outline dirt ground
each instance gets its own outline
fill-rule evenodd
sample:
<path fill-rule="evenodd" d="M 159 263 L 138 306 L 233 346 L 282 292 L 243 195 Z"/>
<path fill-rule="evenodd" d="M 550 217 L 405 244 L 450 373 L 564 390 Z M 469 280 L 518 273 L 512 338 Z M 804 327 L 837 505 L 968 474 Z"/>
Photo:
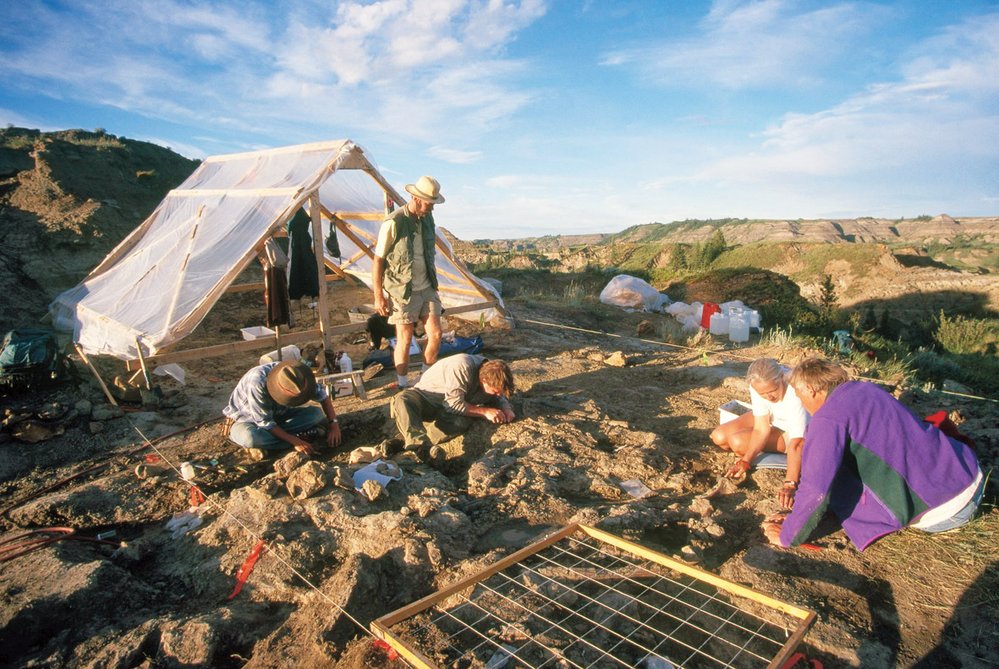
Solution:
<path fill-rule="evenodd" d="M 720 404 L 748 396 L 744 375 L 750 359 L 767 355 L 791 364 L 810 352 L 769 346 L 712 344 L 710 352 L 654 344 L 667 316 L 618 313 L 611 321 L 570 305 L 515 299 L 507 302 L 517 325 L 509 331 L 451 318 L 445 327 L 464 335 L 483 334 L 486 355 L 508 360 L 516 373 L 516 422 L 498 427 L 477 422 L 467 433 L 442 443 L 449 456 L 441 471 L 401 458 L 402 479 L 389 484 L 373 502 L 344 484 L 350 451 L 395 436 L 388 415 L 391 375 L 384 373 L 367 382 L 368 398 L 337 398 L 345 444 L 290 472 L 295 462 L 252 461 L 222 436 L 217 418 L 235 382 L 263 351 L 187 362 L 185 385 L 154 375 L 162 393 L 161 405 L 113 410 L 82 365 L 75 364 L 79 380 L 30 397 L 4 397 L 5 426 L 0 438 L 0 550 L 0 664 L 11 667 L 403 667 L 374 645 L 367 624 L 573 521 L 592 525 L 670 555 L 685 555 L 701 568 L 818 614 L 801 649 L 828 667 L 999 667 L 999 580 L 994 539 L 999 520 L 993 483 L 977 520 L 957 531 L 936 537 L 909 531 L 886 537 L 860 554 L 832 523 L 813 538 L 818 550 L 781 550 L 766 544 L 758 524 L 774 510 L 783 471 L 755 470 L 744 485 L 706 501 L 697 497 L 713 487 L 731 459 L 709 444 Z M 999 456 L 996 404 L 947 396 L 907 393 L 902 399 L 922 415 L 946 408 L 977 441 L 982 466 L 991 469 Z M 263 324 L 261 299 L 247 294 L 225 297 L 184 347 L 237 339 L 241 327 Z M 346 308 L 370 301 L 368 291 L 333 284 L 333 318 L 346 323 Z M 17 557 L 11 542 L 31 530 L 56 538 L 58 528 L 72 528 L 76 533 Z M 191 461 L 206 502 L 192 508 L 191 489 L 172 467 Z M 238 571 L 262 539 L 267 544 L 240 592 L 232 597 Z M 335 340 L 358 363 L 367 352 L 364 342 L 351 335 Z M 621 482 L 638 479 L 654 493 L 637 500 L 622 489 Z M 308 307 L 295 308 L 303 327 L 315 320 Z M 122 368 L 100 361 L 106 380 Z"/>

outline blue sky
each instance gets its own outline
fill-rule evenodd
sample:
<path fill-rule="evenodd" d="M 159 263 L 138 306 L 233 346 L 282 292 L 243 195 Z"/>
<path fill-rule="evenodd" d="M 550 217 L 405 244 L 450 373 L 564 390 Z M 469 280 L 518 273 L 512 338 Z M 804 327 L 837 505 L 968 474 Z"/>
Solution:
<path fill-rule="evenodd" d="M 438 177 L 448 201 L 436 209 L 437 222 L 465 239 L 618 231 L 631 225 L 696 218 L 782 218 L 909 217 L 947 213 L 954 216 L 999 215 L 999 0 L 893 0 L 858 2 L 698 0 L 391 0 L 360 2 L 325 0 L 183 2 L 176 0 L 19 1 L 6 3 L 0 23 L 0 123 L 48 130 L 102 127 L 112 134 L 159 143 L 192 157 L 348 137 L 367 149 L 385 176 L 399 189 L 425 173 Z"/>

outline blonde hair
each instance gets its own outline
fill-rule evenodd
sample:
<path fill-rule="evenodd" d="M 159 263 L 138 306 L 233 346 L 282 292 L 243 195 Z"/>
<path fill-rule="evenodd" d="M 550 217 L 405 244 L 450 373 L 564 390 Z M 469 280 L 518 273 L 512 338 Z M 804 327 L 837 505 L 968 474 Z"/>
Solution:
<path fill-rule="evenodd" d="M 846 370 L 840 366 L 825 359 L 817 357 L 812 357 L 802 361 L 795 366 L 790 375 L 790 384 L 796 388 L 804 387 L 814 392 L 824 392 L 829 393 L 839 385 L 849 380 Z"/>
<path fill-rule="evenodd" d="M 498 360 L 490 360 L 483 363 L 479 370 L 479 381 L 498 389 L 502 396 L 508 398 L 511 396 L 515 389 L 512 371 L 506 362 Z"/>

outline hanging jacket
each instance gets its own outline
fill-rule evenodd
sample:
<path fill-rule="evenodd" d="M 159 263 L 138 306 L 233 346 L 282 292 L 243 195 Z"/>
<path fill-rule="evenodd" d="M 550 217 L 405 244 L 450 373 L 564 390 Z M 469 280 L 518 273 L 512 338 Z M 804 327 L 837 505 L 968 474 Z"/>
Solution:
<path fill-rule="evenodd" d="M 288 281 L 288 290 L 290 299 L 299 299 L 306 296 L 314 297 L 319 295 L 319 276 L 310 231 L 311 219 L 304 209 L 300 209 L 288 224 L 289 239 L 290 263 Z"/>

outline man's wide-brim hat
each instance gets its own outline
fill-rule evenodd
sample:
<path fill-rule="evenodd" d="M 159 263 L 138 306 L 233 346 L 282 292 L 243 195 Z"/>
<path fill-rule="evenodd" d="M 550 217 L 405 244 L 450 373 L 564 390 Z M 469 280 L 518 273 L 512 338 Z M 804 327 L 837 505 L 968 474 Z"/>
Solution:
<path fill-rule="evenodd" d="M 423 176 L 414 184 L 408 184 L 405 188 L 408 193 L 422 200 L 435 204 L 443 203 L 445 199 L 440 193 L 440 184 L 435 178 L 428 176 Z"/>
<path fill-rule="evenodd" d="M 275 402 L 284 406 L 295 407 L 304 404 L 315 397 L 316 391 L 316 380 L 311 368 L 298 361 L 288 361 L 280 363 L 270 370 L 266 379 L 267 392 Z"/>

